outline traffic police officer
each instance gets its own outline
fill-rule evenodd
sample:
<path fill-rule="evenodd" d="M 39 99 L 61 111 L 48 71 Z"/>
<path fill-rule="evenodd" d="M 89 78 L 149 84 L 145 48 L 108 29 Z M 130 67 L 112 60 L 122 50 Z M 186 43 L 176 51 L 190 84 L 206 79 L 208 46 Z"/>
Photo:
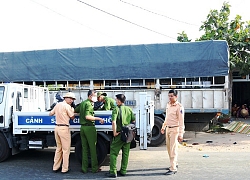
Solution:
<path fill-rule="evenodd" d="M 169 172 L 166 172 L 166 175 L 171 175 L 176 173 L 177 171 L 178 163 L 177 165 L 178 147 L 178 142 L 179 142 L 183 141 L 184 127 L 185 129 L 184 122 L 184 109 L 182 105 L 177 101 L 177 91 L 175 90 L 170 90 L 168 96 L 170 101 L 167 103 L 166 110 L 166 117 L 161 129 L 161 133 L 164 134 L 166 128 L 166 145 L 170 161 L 170 168 L 168 168 Z"/>
<path fill-rule="evenodd" d="M 99 109 L 101 110 L 113 110 L 115 107 L 115 100 L 109 97 L 107 97 L 107 94 L 102 92 L 98 92 L 97 95 L 98 100 L 99 102 L 103 102 L 103 104 L 104 104 L 102 108 Z"/>
<path fill-rule="evenodd" d="M 82 147 L 82 171 L 83 173 L 87 173 L 88 165 L 88 153 L 90 153 L 91 160 L 92 172 L 95 173 L 99 171 L 97 156 L 96 150 L 97 136 L 97 132 L 95 126 L 95 121 L 100 121 L 101 125 L 102 123 L 103 125 L 104 121 L 103 119 L 98 117 L 94 117 L 94 114 L 93 103 L 97 101 L 97 94 L 95 90 L 89 90 L 87 96 L 88 94 L 88 98 L 77 106 L 75 110 L 76 113 L 80 113 L 80 123 L 81 125 L 80 132 Z"/>
<path fill-rule="evenodd" d="M 130 149 L 130 143 L 128 143 L 121 141 L 121 133 L 120 135 L 121 128 L 121 124 L 125 126 L 131 123 L 135 123 L 135 117 L 131 108 L 124 105 L 126 98 L 123 94 L 117 94 L 116 96 L 116 100 L 117 106 L 112 112 L 112 120 L 113 140 L 110 149 L 110 168 L 109 173 L 106 173 L 106 177 L 107 176 L 111 178 L 116 178 L 117 174 L 125 177 L 127 170 L 128 161 Z M 116 168 L 117 159 L 120 149 L 122 149 L 122 155 L 121 166 L 120 171 L 117 172 L 117 166 Z"/>
<path fill-rule="evenodd" d="M 63 102 L 59 102 L 51 111 L 49 114 L 51 116 L 55 114 L 56 118 L 56 124 L 54 132 L 55 136 L 56 144 L 57 144 L 54 158 L 53 172 L 57 172 L 61 170 L 62 173 L 66 173 L 69 172 L 69 159 L 71 143 L 71 136 L 69 128 L 69 120 L 75 118 L 74 115 L 74 110 L 71 106 L 71 105 L 75 99 L 75 95 L 71 92 L 65 94 Z M 62 162 L 62 168 L 60 167 Z"/>

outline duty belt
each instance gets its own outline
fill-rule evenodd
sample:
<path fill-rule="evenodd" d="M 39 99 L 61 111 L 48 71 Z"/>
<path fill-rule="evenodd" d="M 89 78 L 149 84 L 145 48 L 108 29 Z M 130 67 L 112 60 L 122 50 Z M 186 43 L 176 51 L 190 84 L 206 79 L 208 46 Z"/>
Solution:
<path fill-rule="evenodd" d="M 173 128 L 178 127 L 180 126 L 166 126 L 169 128 Z"/>
<path fill-rule="evenodd" d="M 69 127 L 69 125 L 65 124 L 56 124 L 56 126 L 65 126 Z"/>
<path fill-rule="evenodd" d="M 86 126 L 94 126 L 96 125 L 90 124 L 81 124 L 79 125 Z"/>

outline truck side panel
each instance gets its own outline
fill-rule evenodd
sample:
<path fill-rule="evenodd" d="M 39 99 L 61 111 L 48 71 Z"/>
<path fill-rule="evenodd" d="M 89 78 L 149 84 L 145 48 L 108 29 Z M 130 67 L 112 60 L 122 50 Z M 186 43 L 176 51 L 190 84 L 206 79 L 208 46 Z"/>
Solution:
<path fill-rule="evenodd" d="M 214 91 L 203 91 L 203 106 L 206 110 L 207 109 L 211 107 L 213 107 L 214 101 Z"/>
<path fill-rule="evenodd" d="M 228 112 L 228 103 L 225 91 L 222 87 L 217 89 L 178 89 L 178 100 L 183 104 L 186 113 L 192 113 L 213 112 L 215 113 L 219 111 Z M 136 104 L 131 106 L 131 108 L 136 109 L 138 108 L 139 96 L 139 92 L 144 91 L 151 95 L 151 100 L 154 101 L 156 111 L 159 112 L 159 111 L 164 112 L 168 101 L 168 91 L 171 89 L 160 89 L 159 98 L 157 95 L 155 89 L 147 89 L 143 90 L 105 90 L 108 97 L 115 98 L 115 94 L 124 93 L 127 100 L 134 100 Z M 79 99 L 83 99 L 87 94 L 87 90 L 73 90 L 77 98 L 76 103 L 80 103 Z M 52 102 L 54 97 L 57 92 L 50 93 L 50 95 Z M 61 91 L 62 95 L 68 91 Z"/>
<path fill-rule="evenodd" d="M 49 112 L 35 112 L 37 113 L 29 112 L 14 112 L 13 134 L 27 134 L 30 132 L 34 132 L 45 131 L 43 132 L 50 131 L 54 131 L 55 125 L 55 116 L 49 116 Z M 100 125 L 99 121 L 95 121 L 97 130 L 100 131 L 111 131 L 112 129 L 111 120 L 111 116 L 112 112 L 110 111 L 95 111 L 95 115 L 104 119 L 105 123 Z M 76 131 L 80 131 L 80 126 L 79 117 L 76 113 L 75 119 L 74 120 L 70 120 L 70 130 L 75 132 Z"/>

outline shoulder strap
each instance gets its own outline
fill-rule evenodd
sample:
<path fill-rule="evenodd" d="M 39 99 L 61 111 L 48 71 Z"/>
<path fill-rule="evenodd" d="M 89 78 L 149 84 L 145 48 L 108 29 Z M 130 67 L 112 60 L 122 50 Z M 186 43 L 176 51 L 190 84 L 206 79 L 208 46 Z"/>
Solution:
<path fill-rule="evenodd" d="M 119 119 L 121 127 L 122 129 L 122 113 L 121 106 L 117 107 L 119 108 Z"/>

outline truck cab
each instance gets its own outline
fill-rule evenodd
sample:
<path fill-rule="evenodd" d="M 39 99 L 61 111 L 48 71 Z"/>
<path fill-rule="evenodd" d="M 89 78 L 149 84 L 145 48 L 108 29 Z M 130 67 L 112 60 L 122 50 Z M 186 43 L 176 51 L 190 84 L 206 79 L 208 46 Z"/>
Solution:
<path fill-rule="evenodd" d="M 20 140 L 19 137 L 15 137 L 13 130 L 13 113 L 16 112 L 26 111 L 29 112 L 46 112 L 46 106 L 49 106 L 50 102 L 49 96 L 45 96 L 48 95 L 48 88 L 36 87 L 14 83 L 2 83 L 0 86 L 0 143 L 2 144 L 0 147 L 0 162 L 8 158 L 10 154 L 15 154 L 21 150 L 18 148 L 18 142 L 14 142 Z"/>

